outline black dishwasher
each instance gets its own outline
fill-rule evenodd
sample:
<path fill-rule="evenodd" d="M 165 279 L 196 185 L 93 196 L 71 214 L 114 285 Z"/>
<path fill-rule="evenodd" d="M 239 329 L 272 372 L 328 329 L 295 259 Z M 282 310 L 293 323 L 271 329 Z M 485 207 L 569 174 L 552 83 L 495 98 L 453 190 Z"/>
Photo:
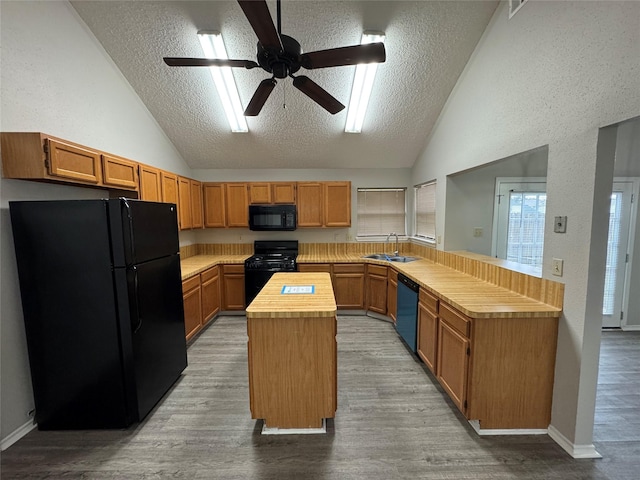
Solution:
<path fill-rule="evenodd" d="M 402 274 L 398 274 L 397 302 L 396 325 L 396 329 L 401 337 L 414 353 L 417 352 L 417 322 L 418 300 L 419 285 L 418 284 Z"/>

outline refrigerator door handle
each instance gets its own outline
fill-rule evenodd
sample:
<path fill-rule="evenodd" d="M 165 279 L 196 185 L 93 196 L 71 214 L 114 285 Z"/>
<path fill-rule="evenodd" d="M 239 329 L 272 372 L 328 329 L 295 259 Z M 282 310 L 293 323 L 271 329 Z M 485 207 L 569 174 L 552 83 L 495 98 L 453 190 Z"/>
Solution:
<path fill-rule="evenodd" d="M 123 207 L 126 212 L 126 216 L 128 223 L 129 236 L 130 246 L 131 256 L 132 254 L 131 262 L 136 263 L 135 241 L 134 240 L 133 223 L 131 209 L 130 205 L 126 198 L 122 198 L 122 203 Z"/>
<path fill-rule="evenodd" d="M 134 281 L 134 295 L 135 309 L 136 315 L 135 315 L 137 323 L 134 327 L 133 322 L 131 326 L 133 334 L 137 333 L 140 329 L 142 325 L 143 320 L 140 314 L 138 299 L 138 274 L 137 267 L 133 265 Z"/>

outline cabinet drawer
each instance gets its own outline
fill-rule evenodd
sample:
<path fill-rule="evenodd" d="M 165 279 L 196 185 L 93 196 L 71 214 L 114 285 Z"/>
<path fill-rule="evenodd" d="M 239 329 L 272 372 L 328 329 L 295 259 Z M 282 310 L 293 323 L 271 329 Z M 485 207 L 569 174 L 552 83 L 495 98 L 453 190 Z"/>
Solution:
<path fill-rule="evenodd" d="M 224 274 L 235 273 L 239 273 L 244 274 L 244 265 L 242 264 L 231 264 L 229 265 L 223 265 L 223 272 Z"/>
<path fill-rule="evenodd" d="M 387 275 L 387 268 L 386 266 L 382 266 L 369 264 L 367 268 L 368 268 L 368 273 L 371 275 L 377 275 L 386 277 Z"/>
<path fill-rule="evenodd" d="M 397 282 L 397 271 L 392 268 L 388 268 L 388 280 L 395 282 Z"/>
<path fill-rule="evenodd" d="M 438 298 L 429 292 L 422 288 L 420 288 L 419 295 L 419 301 L 428 309 L 434 313 L 438 313 Z"/>
<path fill-rule="evenodd" d="M 219 275 L 219 266 L 215 266 L 208 269 L 201 273 L 201 279 L 203 283 Z"/>
<path fill-rule="evenodd" d="M 197 275 L 195 276 L 183 281 L 182 284 L 183 294 L 191 290 L 200 286 L 200 277 Z"/>
<path fill-rule="evenodd" d="M 331 264 L 298 264 L 297 266 L 299 272 L 322 272 L 331 273 Z"/>
<path fill-rule="evenodd" d="M 333 264 L 333 274 L 348 273 L 364 273 L 365 264 Z"/>
<path fill-rule="evenodd" d="M 449 326 L 466 337 L 469 337 L 470 329 L 470 319 L 454 309 L 445 303 L 440 303 L 439 313 L 440 319 L 446 321 Z"/>

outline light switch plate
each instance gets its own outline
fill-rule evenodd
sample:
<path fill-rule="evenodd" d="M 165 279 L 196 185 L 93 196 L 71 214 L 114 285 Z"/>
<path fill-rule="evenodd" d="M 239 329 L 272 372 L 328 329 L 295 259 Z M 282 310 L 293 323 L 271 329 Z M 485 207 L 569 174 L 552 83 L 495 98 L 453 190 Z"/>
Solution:
<path fill-rule="evenodd" d="M 557 233 L 566 233 L 566 230 L 567 216 L 556 216 L 554 219 L 554 232 Z"/>
<path fill-rule="evenodd" d="M 556 276 L 560 276 L 560 278 L 563 274 L 563 259 L 553 258 L 552 261 L 552 274 Z"/>

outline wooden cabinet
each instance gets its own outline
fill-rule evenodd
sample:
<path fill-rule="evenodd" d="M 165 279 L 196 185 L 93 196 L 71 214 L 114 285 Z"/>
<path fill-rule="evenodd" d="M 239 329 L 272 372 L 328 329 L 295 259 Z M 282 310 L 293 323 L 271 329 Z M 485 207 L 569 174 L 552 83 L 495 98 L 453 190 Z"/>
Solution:
<path fill-rule="evenodd" d="M 190 179 L 183 177 L 178 177 L 178 185 L 179 203 L 178 214 L 180 230 L 191 229 L 192 227 L 191 204 L 191 186 Z"/>
<path fill-rule="evenodd" d="M 299 272 L 322 272 L 331 273 L 331 264 L 310 263 L 308 264 L 298 264 L 297 266 Z"/>
<path fill-rule="evenodd" d="M 220 183 L 203 183 L 204 224 L 205 228 L 226 227 L 225 189 L 224 184 Z"/>
<path fill-rule="evenodd" d="M 387 296 L 387 315 L 392 318 L 393 322 L 396 323 L 397 305 L 397 272 L 392 268 L 388 268 Z"/>
<path fill-rule="evenodd" d="M 161 186 L 161 173 L 159 169 L 147 165 L 139 164 L 140 197 L 143 200 L 161 202 L 162 201 Z"/>
<path fill-rule="evenodd" d="M 245 296 L 244 273 L 244 265 L 223 265 L 222 269 L 223 273 L 222 284 L 222 310 L 245 310 Z"/>
<path fill-rule="evenodd" d="M 199 332 L 202 327 L 201 285 L 199 276 L 195 276 L 182 282 L 185 329 L 185 333 L 187 341 L 191 339 L 195 334 Z"/>
<path fill-rule="evenodd" d="M 101 157 L 99 152 L 79 147 L 69 143 L 48 138 L 45 144 L 45 150 L 48 156 L 48 168 L 50 176 L 66 178 L 82 182 L 97 184 L 101 183 Z"/>
<path fill-rule="evenodd" d="M 297 182 L 297 197 L 298 227 L 351 227 L 351 182 Z"/>
<path fill-rule="evenodd" d="M 297 219 L 298 227 L 322 227 L 324 223 L 323 210 L 323 185 L 319 182 L 298 182 L 297 187 Z"/>
<path fill-rule="evenodd" d="M 468 368 L 469 364 L 470 344 L 469 339 L 464 336 L 450 325 L 446 320 L 441 319 L 439 323 L 438 332 L 438 344 L 437 378 L 456 406 L 465 414 L 467 405 L 466 400 Z"/>
<path fill-rule="evenodd" d="M 270 183 L 250 183 L 248 186 L 249 204 L 268 204 L 272 203 L 272 197 L 271 193 L 272 191 Z"/>
<path fill-rule="evenodd" d="M 272 196 L 272 200 L 274 204 L 296 204 L 296 184 L 292 182 L 276 182 L 271 184 Z"/>
<path fill-rule="evenodd" d="M 192 179 L 190 180 L 191 206 L 191 224 L 193 229 L 199 228 L 203 228 L 203 210 L 202 187 L 202 183 L 198 181 Z"/>
<path fill-rule="evenodd" d="M 360 310 L 364 309 L 364 291 L 365 277 L 364 272 L 365 268 L 364 264 L 333 264 L 333 286 L 336 303 L 338 309 L 353 309 Z"/>
<path fill-rule="evenodd" d="M 247 185 L 244 183 L 226 183 L 225 188 L 226 227 L 248 227 L 248 200 Z"/>
<path fill-rule="evenodd" d="M 419 295 L 418 312 L 418 326 L 417 353 L 431 371 L 432 373 L 436 374 L 437 359 L 436 355 L 437 349 L 438 327 L 438 299 L 433 295 L 421 287 Z"/>
<path fill-rule="evenodd" d="M 323 186 L 324 206 L 324 226 L 329 227 L 351 227 L 351 182 L 325 182 Z"/>
<path fill-rule="evenodd" d="M 104 185 L 125 189 L 138 190 L 138 164 L 130 160 L 115 156 L 102 154 L 103 179 Z"/>
<path fill-rule="evenodd" d="M 366 294 L 366 310 L 371 311 L 385 315 L 387 314 L 387 266 L 368 264 L 367 267 Z"/>
<path fill-rule="evenodd" d="M 206 270 L 200 274 L 202 302 L 202 324 L 203 326 L 210 322 L 219 311 L 221 306 L 220 289 L 220 269 L 217 265 Z"/>
<path fill-rule="evenodd" d="M 172 203 L 177 205 L 179 211 L 178 181 L 178 176 L 172 173 L 164 171 L 160 171 L 161 185 L 161 193 L 162 201 L 166 203 Z"/>

